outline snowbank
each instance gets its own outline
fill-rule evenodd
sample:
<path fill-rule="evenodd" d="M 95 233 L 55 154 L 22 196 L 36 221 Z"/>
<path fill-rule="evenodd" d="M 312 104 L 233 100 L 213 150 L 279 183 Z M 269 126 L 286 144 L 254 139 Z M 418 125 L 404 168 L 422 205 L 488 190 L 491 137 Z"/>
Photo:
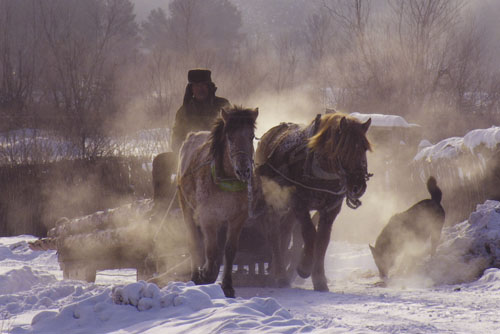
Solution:
<path fill-rule="evenodd" d="M 295 333 L 312 331 L 313 327 L 300 320 L 296 320 L 272 298 L 226 299 L 219 284 L 196 286 L 192 283 L 172 282 L 161 290 L 154 284 L 139 281 L 128 285 L 102 289 L 97 293 L 63 307 L 58 312 L 50 311 L 41 312 L 34 317 L 29 328 L 11 331 L 14 333 L 109 333 L 117 331 L 122 332 L 141 333 L 156 324 L 154 333 L 244 333 L 250 330 L 260 333 Z"/>
<path fill-rule="evenodd" d="M 452 137 L 443 140 L 434 145 L 427 146 L 417 153 L 418 154 L 414 157 L 414 161 L 426 161 L 430 162 L 439 159 L 445 158 L 449 159 L 458 156 L 462 151 L 463 142 L 463 138 L 459 137 Z"/>
<path fill-rule="evenodd" d="M 476 211 L 471 214 L 468 220 L 450 227 L 444 227 L 442 234 L 442 242 L 434 256 L 427 265 L 427 269 L 431 278 L 438 284 L 455 284 L 463 282 L 469 282 L 476 279 L 481 276 L 486 269 L 491 268 L 500 268 L 500 202 L 496 201 L 488 200 L 483 204 L 477 205 Z M 499 278 L 497 269 L 488 271 L 489 278 L 482 277 L 483 280 L 491 280 L 492 275 Z"/>
<path fill-rule="evenodd" d="M 364 122 L 371 118 L 371 126 L 380 127 L 403 127 L 407 128 L 414 127 L 419 127 L 419 125 L 407 122 L 403 117 L 396 115 L 374 114 L 363 114 L 356 112 L 350 113 L 351 117 L 352 116 L 363 122 Z"/>
<path fill-rule="evenodd" d="M 261 333 L 299 333 L 312 331 L 314 327 L 301 320 L 296 319 L 273 298 L 254 297 L 247 299 L 226 299 L 219 284 L 196 286 L 192 283 L 173 282 L 161 289 L 157 285 L 141 281 L 132 283 L 129 278 L 118 274 L 110 284 L 99 283 L 95 284 L 71 280 L 61 280 L 56 251 L 31 251 L 27 242 L 35 239 L 32 235 L 8 238 L 0 238 L 0 333 L 33 333 L 42 334 L 65 333 L 148 333 L 152 334 L 167 333 L 246 333 L 250 331 Z M 11 319 L 16 319 L 15 326 Z"/>
<path fill-rule="evenodd" d="M 330 293 L 313 292 L 311 281 L 297 279 L 294 287 L 285 289 L 267 288 L 237 288 L 237 295 L 245 298 L 225 299 L 219 285 L 194 286 L 190 283 L 172 283 L 161 290 L 154 284 L 135 281 L 135 274 L 125 269 L 97 273 L 97 284 L 62 279 L 55 251 L 31 251 L 26 240 L 35 240 L 31 235 L 0 239 L 0 329 L 0 333 L 19 334 L 91 333 L 96 334 L 112 333 L 149 334 L 178 333 L 295 333 L 312 332 L 316 334 L 349 333 L 469 333 L 473 334 L 494 333 L 498 332 L 498 310 L 500 306 L 500 269 L 488 268 L 480 279 L 471 283 L 428 287 L 404 285 L 397 287 L 381 285 L 376 268 L 367 245 L 333 242 L 328 249 L 326 267 Z M 494 242 L 496 227 L 498 202 L 476 214 L 476 221 L 487 233 L 476 232 Z"/>
<path fill-rule="evenodd" d="M 486 129 L 478 129 L 470 131 L 463 137 L 453 137 L 445 139 L 437 143 L 437 144 L 425 147 L 414 157 L 414 161 L 427 161 L 429 162 L 440 159 L 448 159 L 453 158 L 462 153 L 474 153 L 475 148 L 481 145 L 483 145 L 490 150 L 495 148 L 500 142 L 500 127 L 493 126 L 493 127 Z"/>

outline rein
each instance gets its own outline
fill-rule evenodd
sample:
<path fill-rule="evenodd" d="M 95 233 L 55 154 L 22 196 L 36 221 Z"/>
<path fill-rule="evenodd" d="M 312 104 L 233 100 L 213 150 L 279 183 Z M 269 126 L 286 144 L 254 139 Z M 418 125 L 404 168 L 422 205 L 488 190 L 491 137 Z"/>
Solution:
<path fill-rule="evenodd" d="M 288 181 L 294 184 L 304 188 L 310 190 L 328 193 L 329 194 L 338 196 L 339 195 L 343 195 L 346 193 L 346 189 L 344 185 L 341 190 L 337 191 L 337 192 L 321 188 L 319 188 L 308 186 L 302 183 L 292 179 L 286 176 L 273 166 L 267 162 L 266 161 L 265 165 L 269 166 L 272 170 Z"/>
<path fill-rule="evenodd" d="M 178 187 L 176 187 L 176 189 L 171 199 L 167 209 L 162 217 L 161 222 L 155 234 L 154 233 L 153 241 L 156 242 L 160 231 L 163 227 L 166 220 L 166 218 L 169 214 L 175 199 L 178 191 Z"/>

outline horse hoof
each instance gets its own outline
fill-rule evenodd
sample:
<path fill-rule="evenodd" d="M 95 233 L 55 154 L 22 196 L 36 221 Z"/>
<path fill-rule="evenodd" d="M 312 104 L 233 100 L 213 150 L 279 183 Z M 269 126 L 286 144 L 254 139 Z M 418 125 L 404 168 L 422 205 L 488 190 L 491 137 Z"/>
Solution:
<path fill-rule="evenodd" d="M 196 284 L 194 285 L 199 285 L 203 284 L 199 270 L 198 270 L 194 272 L 193 273 L 190 280 L 194 282 Z"/>
<path fill-rule="evenodd" d="M 204 270 L 202 269 L 200 273 L 200 279 L 202 283 L 200 284 L 211 284 L 215 282 L 217 278 L 217 274 L 219 273 L 214 274 L 212 273 L 208 273 Z"/>
<path fill-rule="evenodd" d="M 311 272 L 309 271 L 304 271 L 302 268 L 298 267 L 297 268 L 297 272 L 300 277 L 304 279 L 308 278 L 311 274 Z"/>
<path fill-rule="evenodd" d="M 324 292 L 328 292 L 330 291 L 328 287 L 329 286 L 323 285 L 325 286 L 315 286 L 314 289 L 315 291 Z"/>
<path fill-rule="evenodd" d="M 234 288 L 230 287 L 222 287 L 224 294 L 226 298 L 235 298 L 235 292 Z"/>
<path fill-rule="evenodd" d="M 315 291 L 326 292 L 330 291 L 327 285 L 326 281 L 322 281 L 320 282 L 313 282 L 313 286 Z"/>
<path fill-rule="evenodd" d="M 276 280 L 276 286 L 279 288 L 286 288 L 290 287 L 290 283 L 288 279 L 284 278 L 283 278 Z"/>

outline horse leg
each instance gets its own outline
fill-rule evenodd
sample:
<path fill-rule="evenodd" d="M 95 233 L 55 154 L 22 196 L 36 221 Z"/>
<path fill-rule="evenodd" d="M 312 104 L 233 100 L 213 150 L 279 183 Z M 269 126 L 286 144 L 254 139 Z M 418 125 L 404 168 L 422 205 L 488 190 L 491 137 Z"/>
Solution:
<path fill-rule="evenodd" d="M 235 291 L 233 287 L 232 276 L 232 272 L 234 260 L 236 253 L 238 249 L 238 245 L 239 239 L 243 225 L 247 217 L 245 215 L 244 217 L 234 221 L 228 223 L 227 234 L 226 242 L 224 252 L 225 252 L 224 261 L 224 268 L 222 284 L 222 288 L 226 297 L 233 298 L 235 297 Z"/>
<path fill-rule="evenodd" d="M 301 225 L 301 229 L 304 242 L 304 248 L 302 253 L 300 262 L 297 268 L 297 272 L 301 278 L 305 278 L 309 277 L 312 271 L 315 240 L 317 236 L 316 230 L 310 216 L 309 211 L 305 208 L 300 208 L 295 211 L 297 218 Z"/>
<path fill-rule="evenodd" d="M 214 224 L 202 224 L 202 233 L 204 238 L 205 252 L 205 262 L 201 271 L 200 276 L 203 284 L 212 283 L 216 281 L 219 271 L 219 267 L 217 259 L 218 258 L 217 231 L 217 226 Z"/>
<path fill-rule="evenodd" d="M 289 224 L 286 218 L 291 216 L 289 215 L 285 216 L 285 219 L 280 219 L 280 216 L 271 209 L 270 210 L 266 217 L 267 223 L 269 230 L 268 236 L 269 244 L 271 245 L 272 255 L 271 272 L 274 277 L 276 285 L 281 288 L 289 286 L 289 282 L 287 276 L 284 262 L 285 258 L 284 257 L 288 249 L 288 244 L 285 245 L 286 241 L 290 242 L 286 232 L 283 235 L 283 229 L 289 229 Z"/>
<path fill-rule="evenodd" d="M 329 291 L 327 284 L 327 280 L 325 275 L 324 262 L 326 251 L 330 240 L 332 225 L 341 208 L 341 204 L 337 207 L 330 212 L 320 211 L 320 220 L 319 220 L 315 246 L 314 249 L 314 254 L 312 275 L 312 279 L 314 290 L 319 291 Z"/>
<path fill-rule="evenodd" d="M 185 225 L 187 229 L 188 237 L 188 247 L 191 258 L 191 280 L 196 284 L 201 284 L 201 279 L 199 275 L 199 269 L 203 262 L 203 248 L 202 246 L 203 242 L 200 233 L 199 229 L 195 223 L 193 210 L 188 206 L 183 196 L 179 196 L 181 209 L 182 209 Z"/>

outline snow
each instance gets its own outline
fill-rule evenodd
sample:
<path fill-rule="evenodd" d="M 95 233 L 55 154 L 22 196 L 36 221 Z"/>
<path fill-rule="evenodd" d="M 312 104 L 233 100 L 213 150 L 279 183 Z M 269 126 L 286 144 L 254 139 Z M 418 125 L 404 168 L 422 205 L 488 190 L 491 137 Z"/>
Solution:
<path fill-rule="evenodd" d="M 0 133 L 0 152 L 5 151 L 9 152 L 8 156 L 15 162 L 20 162 L 26 159 L 30 161 L 30 153 L 34 150 L 43 157 L 44 162 L 51 161 L 58 161 L 66 158 L 78 158 L 78 151 L 72 143 L 66 141 L 61 137 L 50 131 L 30 129 L 23 129 Z M 120 156 L 153 157 L 160 153 L 170 151 L 169 143 L 170 135 L 170 129 L 166 128 L 157 128 L 135 132 L 129 135 L 109 138 L 109 142 L 105 144 L 103 142 L 101 148 L 111 155 Z M 89 139 L 88 146 L 92 144 Z"/>
<path fill-rule="evenodd" d="M 463 138 L 459 137 L 451 137 L 441 141 L 434 145 L 424 147 L 421 151 L 420 150 L 414 158 L 414 161 L 421 161 L 419 160 L 431 161 L 443 158 L 451 159 L 457 156 L 461 153 L 463 144 Z"/>
<path fill-rule="evenodd" d="M 478 204 L 475 212 L 471 213 L 468 220 L 450 227 L 446 227 L 443 232 L 448 236 L 441 244 L 437 250 L 436 256 L 432 259 L 428 265 L 430 268 L 430 275 L 436 281 L 442 284 L 449 283 L 454 283 L 474 279 L 490 266 L 500 268 L 500 202 L 489 200 L 482 204 Z"/>
<path fill-rule="evenodd" d="M 500 127 L 492 126 L 491 128 L 485 129 L 478 129 L 470 131 L 463 137 L 452 137 L 443 140 L 434 145 L 425 145 L 414 158 L 414 161 L 431 161 L 441 159 L 450 159 L 455 157 L 462 153 L 474 153 L 475 148 L 482 145 L 491 150 L 495 148 L 500 142 Z"/>
<path fill-rule="evenodd" d="M 367 245 L 340 241 L 332 242 L 327 252 L 326 267 L 330 290 L 326 293 L 313 291 L 310 280 L 297 279 L 290 288 L 276 288 L 236 287 L 237 299 L 225 298 L 219 284 L 196 286 L 189 282 L 172 282 L 163 288 L 141 281 L 135 283 L 135 276 L 129 269 L 98 272 L 96 284 L 62 279 L 55 251 L 30 251 L 27 242 L 36 238 L 26 235 L 0 239 L 0 333 L 146 333 L 150 334 L 171 333 L 423 333 L 498 333 L 500 326 L 498 311 L 500 304 L 500 270 L 491 266 L 500 264 L 500 202 L 487 201 L 477 207 L 468 220 L 444 230 L 442 243 L 435 256 L 422 265 L 429 275 L 420 274 L 384 284 L 380 280 Z M 486 268 L 481 278 L 467 276 L 472 269 L 481 271 Z"/>
<path fill-rule="evenodd" d="M 371 117 L 371 126 L 380 127 L 403 127 L 407 128 L 414 127 L 420 127 L 417 124 L 409 123 L 402 117 L 397 115 L 373 114 L 363 114 L 356 112 L 354 112 L 349 115 L 356 118 L 360 121 L 365 122 Z"/>
<path fill-rule="evenodd" d="M 463 142 L 464 140 L 464 145 L 472 151 L 474 150 L 474 148 L 482 144 L 483 144 L 490 149 L 495 148 L 498 143 L 500 143 L 500 127 L 493 126 L 493 127 L 486 129 L 479 129 L 473 130 L 467 133 L 464 137 Z"/>

